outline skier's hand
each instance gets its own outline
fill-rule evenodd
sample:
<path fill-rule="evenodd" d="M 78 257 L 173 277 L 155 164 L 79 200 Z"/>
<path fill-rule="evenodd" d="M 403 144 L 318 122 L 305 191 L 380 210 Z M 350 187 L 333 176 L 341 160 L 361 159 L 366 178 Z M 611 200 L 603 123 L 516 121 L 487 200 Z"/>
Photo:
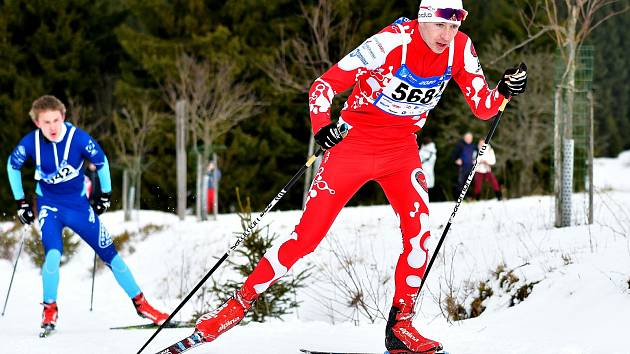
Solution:
<path fill-rule="evenodd" d="M 17 214 L 18 218 L 22 224 L 27 225 L 31 225 L 34 221 L 34 214 L 30 205 L 30 204 L 23 199 L 21 199 L 16 201 L 17 209 Z"/>
<path fill-rule="evenodd" d="M 502 78 L 499 82 L 497 88 L 500 94 L 507 98 L 521 94 L 525 91 L 527 83 L 527 69 L 526 64 L 522 63 L 518 66 L 513 68 L 507 69 L 504 73 Z"/>
<path fill-rule="evenodd" d="M 340 127 L 337 126 L 337 123 L 330 123 L 319 130 L 314 136 L 315 141 L 325 150 L 329 149 L 337 144 L 342 141 L 345 136 L 347 129 L 343 131 Z"/>
<path fill-rule="evenodd" d="M 109 193 L 104 193 L 100 195 L 100 197 L 93 201 L 93 208 L 97 214 L 97 215 L 101 215 L 103 213 L 111 206 L 111 192 Z"/>

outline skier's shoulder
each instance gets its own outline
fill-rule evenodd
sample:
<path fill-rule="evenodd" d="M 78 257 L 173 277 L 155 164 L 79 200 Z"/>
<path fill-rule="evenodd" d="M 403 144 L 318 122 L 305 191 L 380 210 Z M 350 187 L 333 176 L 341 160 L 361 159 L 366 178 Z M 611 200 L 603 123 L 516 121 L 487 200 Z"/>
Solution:
<path fill-rule="evenodd" d="M 39 130 L 40 129 L 34 129 L 29 132 L 22 137 L 19 143 L 21 144 L 26 143 L 34 143 L 35 137 L 35 136 Z"/>
<path fill-rule="evenodd" d="M 22 137 L 21 139 L 15 147 L 9 157 L 8 162 L 14 169 L 20 169 L 21 167 L 26 161 L 28 159 L 35 155 L 35 134 L 37 130 L 33 130 Z"/>
<path fill-rule="evenodd" d="M 34 129 L 22 137 L 16 146 L 16 148 L 18 148 L 22 150 L 23 151 L 29 152 L 34 151 L 35 147 L 35 137 L 39 129 Z"/>
<path fill-rule="evenodd" d="M 471 54 L 476 57 L 477 55 L 473 45 L 472 41 L 468 35 L 460 31 L 459 30 L 454 39 L 454 44 L 455 58 L 462 58 L 464 53 L 468 51 Z"/>
<path fill-rule="evenodd" d="M 70 122 L 67 121 L 63 123 L 65 125 L 68 132 L 74 130 L 73 137 L 73 139 L 79 138 L 81 139 L 89 135 L 87 132 L 80 128 Z"/>
<path fill-rule="evenodd" d="M 74 129 L 72 140 L 73 140 L 73 145 L 79 146 L 76 148 L 82 147 L 87 145 L 91 142 L 95 141 L 93 137 L 86 131 L 77 126 L 76 126 L 69 122 L 65 122 L 66 127 L 68 132 Z"/>
<path fill-rule="evenodd" d="M 400 17 L 383 28 L 379 33 L 401 33 L 401 28 L 405 33 L 409 33 L 415 26 L 413 21 L 406 17 Z"/>
<path fill-rule="evenodd" d="M 453 72 L 456 73 L 463 69 L 472 74 L 483 74 L 475 46 L 471 38 L 466 33 L 459 31 L 454 39 L 454 51 Z"/>

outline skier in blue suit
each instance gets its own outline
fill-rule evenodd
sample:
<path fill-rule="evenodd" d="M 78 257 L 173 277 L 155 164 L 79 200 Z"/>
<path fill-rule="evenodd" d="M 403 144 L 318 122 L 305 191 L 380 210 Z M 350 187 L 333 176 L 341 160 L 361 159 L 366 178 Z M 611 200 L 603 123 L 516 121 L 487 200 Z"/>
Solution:
<path fill-rule="evenodd" d="M 35 162 L 35 172 L 38 219 L 45 256 L 45 260 L 42 268 L 43 302 L 42 328 L 54 329 L 58 317 L 57 296 L 60 263 L 63 250 L 62 231 L 64 227 L 70 228 L 92 247 L 101 259 L 111 270 L 118 283 L 132 300 L 138 314 L 157 324 L 163 323 L 168 316 L 152 307 L 145 298 L 128 267 L 117 252 L 110 235 L 97 216 L 109 209 L 111 196 L 111 181 L 108 160 L 100 146 L 89 134 L 65 121 L 65 105 L 54 96 L 46 95 L 34 101 L 29 114 L 37 128 L 23 137 L 8 159 L 7 168 L 11 188 L 17 204 L 17 216 L 24 225 L 31 225 L 36 217 L 26 199 L 22 185 L 22 175 L 20 170 L 29 158 Z M 90 206 L 86 193 L 83 163 L 87 160 L 96 165 L 100 182 L 101 194 Z"/>

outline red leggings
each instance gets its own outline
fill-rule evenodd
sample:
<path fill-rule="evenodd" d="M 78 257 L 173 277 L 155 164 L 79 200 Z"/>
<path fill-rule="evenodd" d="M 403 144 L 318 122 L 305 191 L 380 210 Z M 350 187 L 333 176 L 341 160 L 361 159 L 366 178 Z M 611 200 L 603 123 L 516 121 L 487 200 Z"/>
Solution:
<path fill-rule="evenodd" d="M 482 185 L 485 179 L 490 183 L 495 193 L 496 192 L 500 191 L 498 182 L 496 178 L 492 172 L 485 173 L 481 173 L 477 172 L 474 177 L 473 186 L 475 195 L 479 195 L 481 192 Z"/>
<path fill-rule="evenodd" d="M 400 308 L 408 311 L 412 309 L 426 267 L 428 252 L 424 244 L 430 235 L 428 216 L 428 194 L 415 139 L 406 140 L 403 146 L 399 140 L 394 148 L 392 144 L 377 146 L 348 138 L 326 152 L 311 187 L 306 205 L 300 221 L 291 234 L 284 240 L 279 240 L 268 251 L 245 282 L 242 291 L 246 298 L 252 299 L 264 291 L 286 273 L 296 261 L 315 250 L 328 231 L 339 212 L 362 185 L 371 180 L 375 180 L 381 187 L 400 220 L 400 226 L 402 233 L 403 249 L 396 266 L 394 303 Z"/>

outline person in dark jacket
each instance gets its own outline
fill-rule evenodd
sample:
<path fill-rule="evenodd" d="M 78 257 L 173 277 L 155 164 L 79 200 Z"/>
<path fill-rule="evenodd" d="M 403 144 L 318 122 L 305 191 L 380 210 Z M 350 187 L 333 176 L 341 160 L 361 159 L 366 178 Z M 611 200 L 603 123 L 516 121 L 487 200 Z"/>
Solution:
<path fill-rule="evenodd" d="M 473 157 L 477 150 L 477 146 L 473 144 L 473 136 L 471 132 L 466 132 L 461 140 L 456 145 L 452 154 L 452 160 L 459 168 L 457 181 L 454 192 L 454 198 L 457 198 L 461 192 L 466 180 L 472 169 L 474 161 Z"/>

